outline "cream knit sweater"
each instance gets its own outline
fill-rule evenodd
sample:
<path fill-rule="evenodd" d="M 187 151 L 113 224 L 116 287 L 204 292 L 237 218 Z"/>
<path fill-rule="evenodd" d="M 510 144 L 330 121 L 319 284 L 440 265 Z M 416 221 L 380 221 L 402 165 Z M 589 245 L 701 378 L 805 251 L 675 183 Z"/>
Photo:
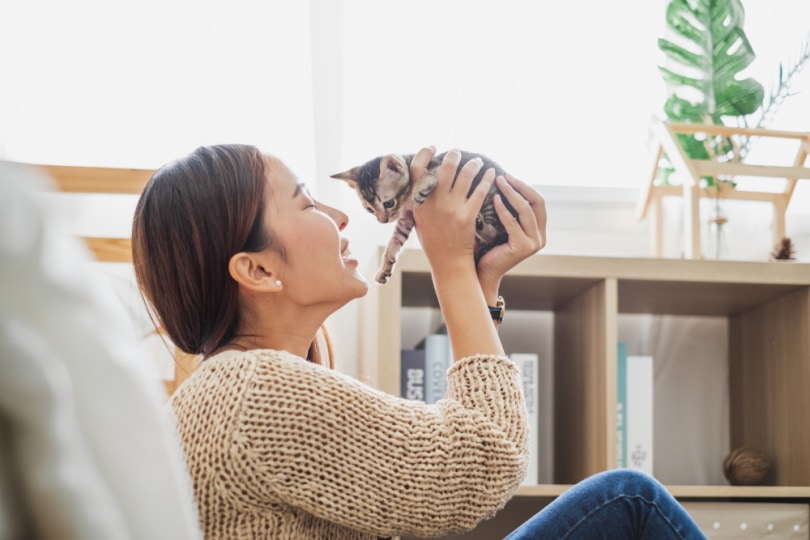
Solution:
<path fill-rule="evenodd" d="M 448 371 L 447 398 L 434 405 L 400 399 L 378 391 L 350 377 L 280 350 L 226 351 L 208 359 L 174 394 L 171 401 L 190 471 L 203 530 L 207 539 L 365 539 L 395 535 L 435 536 L 468 530 L 503 507 L 524 477 L 527 463 L 527 430 L 525 409 L 515 366 L 504 357 L 475 356 L 455 362 Z"/>

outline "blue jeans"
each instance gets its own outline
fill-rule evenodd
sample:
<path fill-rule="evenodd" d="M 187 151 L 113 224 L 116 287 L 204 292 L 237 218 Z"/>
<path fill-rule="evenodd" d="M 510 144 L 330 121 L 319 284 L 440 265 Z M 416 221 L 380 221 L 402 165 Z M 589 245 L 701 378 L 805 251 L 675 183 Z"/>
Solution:
<path fill-rule="evenodd" d="M 674 498 L 657 480 L 645 474 L 628 469 L 614 469 L 590 477 L 572 487 L 510 534 L 505 540 L 576 539 L 653 539 L 657 540 L 676 539 L 701 539 L 706 538 L 692 519 Z"/>

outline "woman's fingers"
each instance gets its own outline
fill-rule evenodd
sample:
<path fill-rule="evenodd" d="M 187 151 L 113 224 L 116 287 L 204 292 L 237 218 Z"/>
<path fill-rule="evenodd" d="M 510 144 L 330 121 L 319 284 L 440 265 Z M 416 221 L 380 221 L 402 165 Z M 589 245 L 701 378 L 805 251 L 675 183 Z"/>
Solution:
<path fill-rule="evenodd" d="M 446 152 L 438 171 L 438 180 L 436 190 L 442 193 L 449 193 L 454 185 L 454 181 L 461 159 L 461 153 L 456 149 Z"/>
<path fill-rule="evenodd" d="M 471 194 L 471 188 L 473 183 L 483 167 L 483 160 L 479 157 L 468 160 L 458 171 L 458 163 L 460 163 L 461 153 L 454 149 L 450 162 L 446 155 L 445 159 L 448 163 L 447 175 L 451 167 L 458 173 L 456 177 L 449 187 L 450 194 L 453 198 L 453 203 L 458 210 L 465 207 L 469 208 L 477 213 L 480 209 L 495 179 L 496 174 L 494 168 L 487 169 L 482 176 L 480 181 Z"/>
<path fill-rule="evenodd" d="M 411 161 L 409 169 L 412 178 L 421 178 L 426 173 L 428 165 L 436 152 L 436 148 L 433 146 L 428 146 L 421 149 L 415 154 Z"/>
<path fill-rule="evenodd" d="M 494 168 L 489 168 L 484 173 L 479 183 L 469 197 L 469 206 L 477 212 L 479 212 L 496 178 L 496 172 Z"/>
<path fill-rule="evenodd" d="M 547 214 L 545 201 L 541 194 L 535 189 L 522 181 L 510 175 L 506 175 L 505 178 L 509 186 L 528 202 L 537 219 L 539 225 L 545 230 L 547 218 Z"/>
<path fill-rule="evenodd" d="M 501 193 L 518 213 L 519 224 L 524 233 L 539 242 L 538 248 L 544 247 L 546 240 L 546 232 L 547 214 L 544 200 L 537 190 L 517 179 L 509 175 L 498 178 L 498 187 Z M 506 219 L 505 224 L 516 220 Z M 505 219 L 499 212 L 502 221 Z"/>

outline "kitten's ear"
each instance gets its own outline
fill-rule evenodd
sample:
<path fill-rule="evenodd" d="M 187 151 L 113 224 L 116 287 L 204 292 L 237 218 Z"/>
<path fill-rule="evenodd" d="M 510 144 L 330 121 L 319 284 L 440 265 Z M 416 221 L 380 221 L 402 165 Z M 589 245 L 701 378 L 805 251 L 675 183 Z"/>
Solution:
<path fill-rule="evenodd" d="M 358 180 L 361 167 L 358 166 L 343 172 L 331 175 L 331 178 L 340 179 L 345 181 L 352 185 L 356 184 Z"/>
<path fill-rule="evenodd" d="M 401 175 L 406 174 L 407 170 L 401 158 L 395 154 L 390 154 L 383 157 L 380 167 L 382 174 L 387 170 L 387 171 Z"/>

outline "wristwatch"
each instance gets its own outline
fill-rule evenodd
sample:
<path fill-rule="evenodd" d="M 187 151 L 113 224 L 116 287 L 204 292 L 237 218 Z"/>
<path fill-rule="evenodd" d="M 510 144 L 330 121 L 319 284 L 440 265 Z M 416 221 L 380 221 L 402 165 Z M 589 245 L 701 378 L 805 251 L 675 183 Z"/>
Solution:
<path fill-rule="evenodd" d="M 503 296 L 498 296 L 496 306 L 488 306 L 493 321 L 500 323 L 502 322 L 504 317 L 505 311 L 505 302 Z"/>

